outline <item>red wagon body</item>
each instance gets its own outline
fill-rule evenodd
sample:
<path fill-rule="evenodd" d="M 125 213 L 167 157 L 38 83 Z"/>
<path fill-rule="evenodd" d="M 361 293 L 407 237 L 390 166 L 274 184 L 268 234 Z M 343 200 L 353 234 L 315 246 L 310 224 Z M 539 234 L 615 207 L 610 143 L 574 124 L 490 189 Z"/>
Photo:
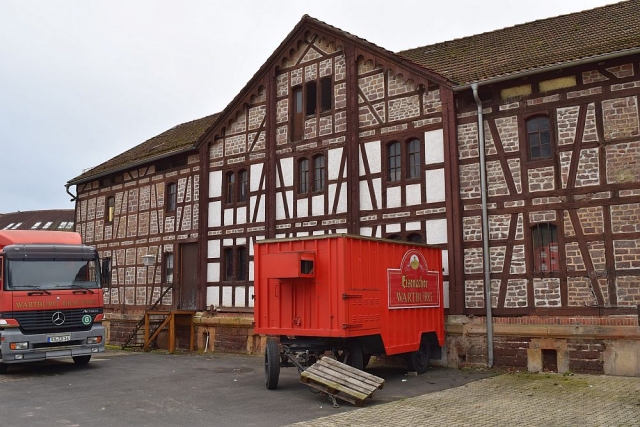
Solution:
<path fill-rule="evenodd" d="M 442 251 L 438 248 L 404 242 L 347 235 L 329 235 L 316 237 L 260 241 L 254 247 L 255 277 L 255 329 L 256 333 L 286 337 L 309 337 L 330 338 L 324 342 L 358 344 L 365 356 L 380 353 L 390 355 L 415 352 L 425 345 L 437 350 L 444 345 L 444 316 L 442 300 Z"/>

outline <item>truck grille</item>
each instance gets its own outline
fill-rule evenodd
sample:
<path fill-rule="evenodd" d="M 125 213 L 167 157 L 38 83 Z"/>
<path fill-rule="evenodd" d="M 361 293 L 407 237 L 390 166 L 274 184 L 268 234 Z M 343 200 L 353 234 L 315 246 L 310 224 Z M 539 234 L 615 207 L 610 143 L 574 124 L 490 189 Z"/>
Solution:
<path fill-rule="evenodd" d="M 103 308 L 93 308 L 89 309 L 79 309 L 55 310 L 3 313 L 2 316 L 15 319 L 19 322 L 21 331 L 25 334 L 50 333 L 77 331 L 85 331 L 90 330 L 96 315 L 103 313 Z M 85 315 L 91 316 L 91 322 L 85 325 L 82 320 Z M 59 322 L 62 316 L 64 317 L 64 322 Z M 55 318 L 56 322 L 54 324 L 54 314 L 56 314 Z"/>

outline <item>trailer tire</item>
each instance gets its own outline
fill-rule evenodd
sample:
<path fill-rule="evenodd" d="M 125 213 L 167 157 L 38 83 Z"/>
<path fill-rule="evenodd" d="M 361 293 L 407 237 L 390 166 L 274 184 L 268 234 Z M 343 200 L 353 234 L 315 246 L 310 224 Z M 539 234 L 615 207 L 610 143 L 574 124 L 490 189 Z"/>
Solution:
<path fill-rule="evenodd" d="M 0 374 L 5 374 L 7 373 L 8 365 L 0 362 Z"/>
<path fill-rule="evenodd" d="M 76 365 L 84 365 L 88 364 L 91 358 L 91 355 L 85 355 L 83 356 L 76 356 L 72 357 L 73 360 Z"/>
<path fill-rule="evenodd" d="M 275 340 L 268 340 L 266 345 L 265 354 L 265 382 L 267 389 L 272 390 L 276 389 L 278 384 L 280 369 L 280 358 L 278 344 Z"/>
<path fill-rule="evenodd" d="M 420 347 L 417 351 L 406 354 L 406 361 L 409 371 L 413 371 L 419 374 L 423 374 L 427 371 L 430 361 L 430 348 L 428 343 L 423 341 L 420 345 Z"/>
<path fill-rule="evenodd" d="M 348 364 L 354 368 L 361 370 L 364 370 L 364 364 L 363 351 L 361 346 L 359 342 L 353 342 L 349 348 L 349 357 Z"/>

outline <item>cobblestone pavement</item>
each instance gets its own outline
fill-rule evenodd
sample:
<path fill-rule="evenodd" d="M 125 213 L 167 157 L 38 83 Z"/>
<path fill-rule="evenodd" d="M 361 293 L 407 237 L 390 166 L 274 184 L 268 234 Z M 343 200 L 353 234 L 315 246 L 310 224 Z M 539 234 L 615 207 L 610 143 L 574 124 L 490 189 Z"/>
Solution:
<path fill-rule="evenodd" d="M 535 374 L 505 374 L 471 383 L 455 388 L 379 405 L 363 408 L 292 425 L 296 426 L 431 426 L 436 425 L 484 427 L 491 426 L 640 426 L 640 378 L 589 375 Z"/>

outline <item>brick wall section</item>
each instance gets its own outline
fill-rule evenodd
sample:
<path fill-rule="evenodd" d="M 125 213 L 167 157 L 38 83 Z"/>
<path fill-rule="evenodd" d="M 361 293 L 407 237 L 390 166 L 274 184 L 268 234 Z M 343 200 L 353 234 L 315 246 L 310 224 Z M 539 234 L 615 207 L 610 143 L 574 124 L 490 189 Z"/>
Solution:
<path fill-rule="evenodd" d="M 554 167 L 542 167 L 544 168 L 530 169 L 528 171 L 529 191 L 531 192 L 552 190 L 555 189 L 554 171 Z"/>
<path fill-rule="evenodd" d="M 521 337 L 514 338 L 510 337 L 495 337 L 494 342 L 494 366 L 499 367 L 521 368 L 526 369 L 528 361 L 527 358 L 527 350 L 530 346 L 531 338 Z"/>
<path fill-rule="evenodd" d="M 611 217 L 612 231 L 616 233 L 640 232 L 640 203 L 635 203 L 633 204 L 628 204 L 611 206 Z"/>
<path fill-rule="evenodd" d="M 602 106 L 604 122 L 604 135 L 606 140 L 618 139 L 636 136 L 640 135 L 638 109 L 636 96 L 621 98 L 603 101 Z"/>
<path fill-rule="evenodd" d="M 534 277 L 533 282 L 534 298 L 536 307 L 560 307 L 561 303 L 560 298 L 560 280 L 557 278 L 548 278 L 542 279 Z"/>
<path fill-rule="evenodd" d="M 640 306 L 640 288 L 639 283 L 640 279 L 636 276 L 621 276 L 616 278 L 616 283 L 618 303 L 619 306 L 632 307 Z"/>
<path fill-rule="evenodd" d="M 591 207 L 589 208 L 584 208 L 578 209 L 578 215 L 582 229 L 583 234 L 587 235 L 596 234 L 600 235 L 603 234 L 604 227 L 603 218 L 603 207 Z"/>
<path fill-rule="evenodd" d="M 557 144 L 560 146 L 574 143 L 578 119 L 579 107 L 577 106 L 571 106 L 573 107 L 559 108 L 557 111 L 556 124 L 557 122 Z"/>
<path fill-rule="evenodd" d="M 506 153 L 512 152 L 516 152 L 520 150 L 518 134 L 518 121 L 517 116 L 510 116 L 512 117 L 500 118 L 496 118 L 495 123 L 499 133 L 503 148 Z"/>
<path fill-rule="evenodd" d="M 509 279 L 508 281 L 506 297 L 505 298 L 505 308 L 518 308 L 527 307 L 527 283 L 526 279 Z"/>
<path fill-rule="evenodd" d="M 629 240 L 614 240 L 614 251 L 615 265 L 616 269 L 640 269 L 640 239 L 633 239 Z"/>
<path fill-rule="evenodd" d="M 574 307 L 593 306 L 597 305 L 597 301 L 595 297 L 591 283 L 589 279 L 584 277 L 571 277 L 567 279 L 568 285 L 568 305 Z"/>
<path fill-rule="evenodd" d="M 252 328 L 248 327 L 233 327 L 228 326 L 224 327 L 217 327 L 214 339 L 214 347 L 217 353 L 218 352 L 246 353 L 247 345 L 247 339 L 250 333 L 252 333 Z"/>
<path fill-rule="evenodd" d="M 479 156 L 479 151 L 477 133 L 477 123 L 470 123 L 457 126 L 458 136 L 458 145 L 459 159 L 475 158 Z M 463 177 L 461 173 L 461 180 Z"/>
<path fill-rule="evenodd" d="M 606 347 L 603 340 L 569 339 L 567 341 L 570 361 L 569 362 L 569 370 L 573 372 L 579 373 L 600 374 L 604 373 L 603 365 L 604 365 L 602 354 Z"/>

